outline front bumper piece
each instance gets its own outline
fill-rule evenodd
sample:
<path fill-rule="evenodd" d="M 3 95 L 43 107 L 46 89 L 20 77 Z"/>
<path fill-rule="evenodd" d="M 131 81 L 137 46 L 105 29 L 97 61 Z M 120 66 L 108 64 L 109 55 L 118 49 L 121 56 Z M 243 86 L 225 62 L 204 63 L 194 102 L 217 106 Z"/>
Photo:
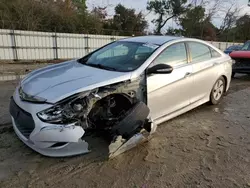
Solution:
<path fill-rule="evenodd" d="M 66 125 L 68 126 L 60 125 L 55 125 L 47 124 L 43 122 L 39 122 L 39 126 L 35 126 L 33 118 L 31 114 L 25 111 L 16 104 L 12 97 L 10 104 L 10 111 L 13 127 L 15 132 L 21 141 L 23 141 L 26 145 L 34 150 L 39 153 L 46 156 L 53 157 L 64 157 L 78 155 L 90 152 L 88 151 L 88 143 L 81 139 L 84 133 L 84 131 L 81 127 L 72 125 Z"/>

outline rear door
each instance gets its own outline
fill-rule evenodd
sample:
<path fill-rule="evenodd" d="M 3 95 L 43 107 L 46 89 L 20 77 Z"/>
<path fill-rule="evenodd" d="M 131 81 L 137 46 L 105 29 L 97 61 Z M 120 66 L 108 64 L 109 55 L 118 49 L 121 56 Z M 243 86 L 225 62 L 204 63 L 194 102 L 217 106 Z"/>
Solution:
<path fill-rule="evenodd" d="M 202 43 L 196 42 L 187 42 L 190 54 L 191 62 L 193 70 L 193 72 L 192 76 L 194 80 L 194 83 L 192 92 L 191 103 L 194 103 L 207 97 L 209 95 L 214 84 L 218 78 L 218 71 L 219 61 L 216 60 L 219 58 L 213 57 L 217 55 L 220 56 L 220 54 L 215 51 L 210 47 Z"/>
<path fill-rule="evenodd" d="M 173 72 L 169 74 L 155 74 L 147 76 L 147 81 L 148 103 L 151 114 L 151 118 L 155 120 L 156 119 L 176 111 L 189 105 L 190 103 L 190 97 L 192 89 L 192 82 L 193 84 L 192 78 L 188 75 L 191 75 L 192 71 L 192 65 L 188 64 L 188 57 L 185 43 L 181 42 L 182 43 L 177 43 L 170 46 L 165 49 L 155 60 L 149 67 L 151 67 L 157 64 L 167 64 L 173 67 Z"/>

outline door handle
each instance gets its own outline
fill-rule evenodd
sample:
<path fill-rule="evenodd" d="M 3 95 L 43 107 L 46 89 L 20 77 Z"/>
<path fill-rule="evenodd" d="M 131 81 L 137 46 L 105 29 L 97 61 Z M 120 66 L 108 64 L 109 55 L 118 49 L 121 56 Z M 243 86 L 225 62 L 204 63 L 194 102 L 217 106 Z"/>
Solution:
<path fill-rule="evenodd" d="M 184 77 L 185 77 L 185 78 L 190 76 L 192 73 L 191 72 L 187 72 Z"/>

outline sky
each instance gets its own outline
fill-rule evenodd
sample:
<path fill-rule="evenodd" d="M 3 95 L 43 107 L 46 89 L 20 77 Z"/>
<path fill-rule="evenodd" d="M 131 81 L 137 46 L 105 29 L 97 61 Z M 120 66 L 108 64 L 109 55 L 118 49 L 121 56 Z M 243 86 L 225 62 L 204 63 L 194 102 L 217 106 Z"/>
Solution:
<path fill-rule="evenodd" d="M 113 16 L 114 14 L 114 8 L 117 4 L 121 3 L 123 5 L 128 8 L 132 8 L 136 10 L 137 12 L 142 11 L 146 17 L 145 17 L 149 24 L 149 31 L 153 31 L 154 27 L 154 25 L 151 21 L 155 18 L 155 15 L 151 13 L 149 15 L 149 13 L 146 9 L 147 1 L 149 0 L 87 0 L 87 5 L 89 9 L 91 9 L 96 6 L 104 7 L 108 6 L 107 11 L 109 16 Z M 248 2 L 248 0 L 237 0 L 237 5 L 240 9 L 241 10 L 239 14 L 242 15 L 246 14 L 246 13 L 250 14 L 250 6 L 247 6 Z M 172 20 L 170 20 L 166 25 L 165 29 L 169 27 L 173 27 L 176 28 L 179 26 Z M 213 19 L 213 23 L 218 27 L 219 27 L 222 21 L 222 19 L 218 17 Z M 222 17 L 223 15 L 219 16 Z"/>

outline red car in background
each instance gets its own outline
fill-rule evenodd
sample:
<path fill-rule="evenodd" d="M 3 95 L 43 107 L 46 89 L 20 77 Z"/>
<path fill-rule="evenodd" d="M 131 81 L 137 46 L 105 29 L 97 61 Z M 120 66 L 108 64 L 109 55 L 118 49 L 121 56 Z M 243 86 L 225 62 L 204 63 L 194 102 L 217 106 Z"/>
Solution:
<path fill-rule="evenodd" d="M 250 74 L 250 41 L 247 41 L 240 50 L 236 51 L 234 51 L 229 54 L 232 59 L 235 60 L 235 63 L 233 64 L 232 77 L 234 77 L 235 73 L 243 73 Z"/>

